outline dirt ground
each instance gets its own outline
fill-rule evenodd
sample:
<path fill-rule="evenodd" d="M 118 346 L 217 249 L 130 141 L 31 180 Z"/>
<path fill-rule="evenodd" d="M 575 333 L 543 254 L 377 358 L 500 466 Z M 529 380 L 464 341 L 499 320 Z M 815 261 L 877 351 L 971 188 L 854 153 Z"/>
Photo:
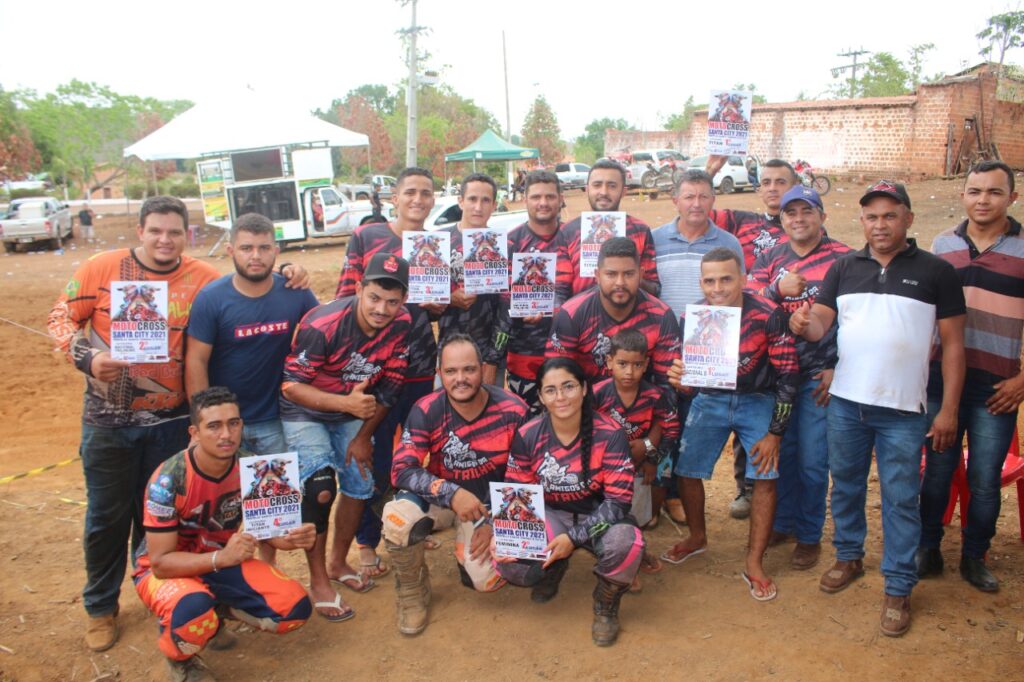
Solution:
<path fill-rule="evenodd" d="M 958 666 L 974 680 L 1012 679 L 1024 656 L 1024 546 L 1019 538 L 1016 490 L 1004 488 L 1003 509 L 988 562 L 1002 582 L 1001 592 L 987 596 L 966 585 L 958 576 L 959 533 L 950 532 L 944 548 L 947 569 L 943 577 L 921 583 L 913 595 L 914 624 L 908 635 L 896 641 L 877 635 L 883 582 L 879 570 L 882 542 L 877 478 L 872 477 L 868 506 L 867 576 L 848 590 L 832 597 L 817 590 L 817 580 L 833 559 L 830 545 L 825 545 L 821 565 L 805 573 L 789 569 L 790 544 L 769 550 L 767 566 L 779 585 L 779 598 L 766 604 L 754 603 L 740 579 L 748 523 L 728 518 L 727 507 L 733 496 L 730 461 L 723 457 L 708 488 L 709 549 L 706 555 L 643 579 L 643 593 L 623 598 L 621 638 L 612 649 L 597 649 L 589 640 L 592 558 L 577 554 L 557 598 L 543 606 L 532 604 L 527 591 L 508 586 L 493 595 L 478 595 L 459 585 L 450 532 L 441 533 L 443 548 L 428 555 L 435 589 L 429 629 L 413 640 L 396 633 L 392 577 L 367 594 L 342 593 L 359 614 L 353 621 L 335 625 L 314 617 L 302 631 L 281 638 L 246 632 L 236 650 L 204 656 L 221 679 L 307 680 L 331 671 L 350 678 L 523 679 L 624 679 L 689 677 L 722 680 L 777 679 L 781 680 L 947 678 Z M 155 646 L 156 626 L 127 579 L 121 591 L 121 640 L 108 652 L 92 655 L 81 642 L 85 617 L 79 598 L 84 576 L 81 543 L 85 492 L 78 461 L 0 485 L 0 680 L 164 680 L 163 661 Z M 74 268 L 97 250 L 76 239 L 62 255 L 42 251 L 0 256 L 0 423 L 6 424 L 0 449 L 0 478 L 76 457 L 83 380 L 36 330 L 44 330 L 47 312 Z M 918 218 L 912 230 L 927 247 L 936 233 L 960 220 L 959 182 L 934 180 L 909 186 Z M 315 241 L 287 250 L 282 259 L 301 263 L 312 272 L 315 293 L 324 301 L 334 292 L 344 241 Z M 859 248 L 863 242 L 856 216 L 859 187 L 845 182 L 825 196 L 830 234 Z M 135 244 L 132 219 L 102 216 L 97 223 L 101 249 Z M 622 207 L 656 227 L 676 215 L 670 200 L 629 197 Z M 202 230 L 192 253 L 228 273 L 231 263 L 222 255 L 205 258 L 216 233 Z M 679 538 L 676 530 L 664 520 L 647 541 L 659 553 Z M 757 196 L 749 193 L 718 197 L 718 206 L 758 210 Z M 286 572 L 306 580 L 305 560 L 296 552 L 281 558 Z M 567 194 L 568 218 L 586 208 L 583 193 Z"/>

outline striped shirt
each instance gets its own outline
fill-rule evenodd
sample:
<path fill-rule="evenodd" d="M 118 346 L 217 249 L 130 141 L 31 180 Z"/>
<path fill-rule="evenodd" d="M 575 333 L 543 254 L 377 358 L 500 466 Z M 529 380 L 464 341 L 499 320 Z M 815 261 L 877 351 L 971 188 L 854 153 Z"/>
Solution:
<path fill-rule="evenodd" d="M 710 222 L 707 230 L 693 241 L 689 241 L 677 229 L 678 218 L 652 231 L 658 271 L 661 283 L 661 300 L 670 306 L 677 318 L 685 313 L 686 305 L 696 303 L 704 298 L 700 285 L 700 265 L 702 256 L 716 247 L 728 247 L 743 258 L 743 251 L 737 238 Z"/>
<path fill-rule="evenodd" d="M 967 233 L 967 221 L 937 236 L 932 245 L 933 253 L 952 264 L 963 286 L 967 307 L 965 335 L 965 348 L 968 379 L 994 383 L 1019 374 L 1021 369 L 1020 357 L 1024 330 L 1024 238 L 1021 234 L 1021 223 L 1009 217 L 1010 229 L 984 252 L 979 252 Z"/>

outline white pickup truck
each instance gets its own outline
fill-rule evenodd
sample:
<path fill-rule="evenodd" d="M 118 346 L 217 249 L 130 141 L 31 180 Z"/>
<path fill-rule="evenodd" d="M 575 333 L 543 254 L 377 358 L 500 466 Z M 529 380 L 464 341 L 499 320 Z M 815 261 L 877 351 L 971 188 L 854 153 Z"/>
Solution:
<path fill-rule="evenodd" d="M 460 221 L 462 217 L 462 211 L 459 205 L 457 196 L 438 196 L 435 201 L 435 205 L 425 220 L 424 229 L 428 231 L 443 229 Z M 488 222 L 488 226 L 494 228 L 505 228 L 512 229 L 527 221 L 528 217 L 525 209 L 516 211 L 495 211 Z"/>
<path fill-rule="evenodd" d="M 0 237 L 7 252 L 12 253 L 16 251 L 18 244 L 28 244 L 40 241 L 47 241 L 50 248 L 57 250 L 61 245 L 61 240 L 72 237 L 72 222 L 70 210 L 67 205 L 55 199 L 47 197 L 31 197 L 13 200 L 0 221 Z"/>

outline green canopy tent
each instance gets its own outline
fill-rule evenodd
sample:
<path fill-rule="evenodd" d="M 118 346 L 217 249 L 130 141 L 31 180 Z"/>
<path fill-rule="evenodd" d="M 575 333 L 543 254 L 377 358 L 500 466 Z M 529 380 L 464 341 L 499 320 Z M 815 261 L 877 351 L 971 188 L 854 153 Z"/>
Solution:
<path fill-rule="evenodd" d="M 471 144 L 463 149 L 445 156 L 445 179 L 447 185 L 447 164 L 451 162 L 459 162 L 472 161 L 474 173 L 476 170 L 476 161 L 513 161 L 523 159 L 535 159 L 540 157 L 538 148 L 526 148 L 514 145 L 502 139 L 491 130 L 487 130 Z"/>

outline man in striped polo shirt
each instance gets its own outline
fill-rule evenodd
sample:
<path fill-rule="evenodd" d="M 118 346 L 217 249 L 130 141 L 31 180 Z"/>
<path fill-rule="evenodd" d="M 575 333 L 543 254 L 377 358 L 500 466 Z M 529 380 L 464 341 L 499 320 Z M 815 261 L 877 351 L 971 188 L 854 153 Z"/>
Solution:
<path fill-rule="evenodd" d="M 941 234 L 934 241 L 932 252 L 952 264 L 964 288 L 967 310 L 965 341 L 966 381 L 960 401 L 957 435 L 950 447 L 941 451 L 928 447 L 921 493 L 921 537 L 916 559 L 919 577 L 942 574 L 943 562 L 940 546 L 943 535 L 942 517 L 948 501 L 952 476 L 960 461 L 963 433 L 967 432 L 970 454 L 966 467 L 970 494 L 959 569 L 962 577 L 979 590 L 990 592 L 998 590 L 999 582 L 983 564 L 1000 510 L 1000 475 L 1016 426 L 1018 406 L 1024 397 L 1024 380 L 1020 359 L 1024 321 L 1024 243 L 1020 224 L 1006 213 L 1017 198 L 1013 173 L 1005 163 L 985 160 L 970 170 L 961 196 L 968 218 L 956 227 Z M 938 365 L 943 354 L 940 346 L 933 357 L 928 388 L 929 413 L 936 409 L 944 387 Z"/>
<path fill-rule="evenodd" d="M 917 247 L 906 235 L 915 218 L 904 185 L 883 180 L 872 185 L 860 200 L 866 247 L 841 258 L 829 269 L 813 307 L 806 302 L 790 315 L 790 330 L 810 341 L 820 341 L 833 322 L 838 322 L 838 356 L 827 414 L 829 462 L 833 483 L 831 501 L 837 562 L 820 579 L 820 588 L 827 593 L 840 592 L 863 574 L 864 539 L 868 528 L 864 509 L 873 447 L 882 493 L 883 552 L 881 570 L 885 578 L 885 594 L 879 630 L 886 636 L 901 636 L 911 627 L 910 594 L 918 579 L 915 563 L 916 544 L 920 534 L 919 471 L 922 446 L 929 437 L 938 452 L 954 445 L 958 406 L 964 375 L 963 332 L 966 312 L 962 287 L 951 264 Z M 928 360 L 936 325 L 944 351 L 940 368 L 945 387 L 938 411 L 926 411 Z"/>

